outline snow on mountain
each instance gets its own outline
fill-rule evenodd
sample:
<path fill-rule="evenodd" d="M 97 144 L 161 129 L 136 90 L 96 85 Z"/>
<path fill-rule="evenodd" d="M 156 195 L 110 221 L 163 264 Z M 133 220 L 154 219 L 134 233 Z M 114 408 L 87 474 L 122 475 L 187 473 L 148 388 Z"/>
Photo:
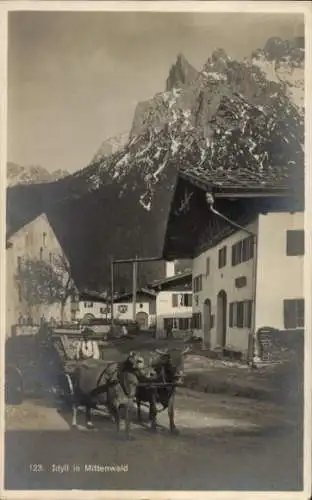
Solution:
<path fill-rule="evenodd" d="M 274 50 L 282 47 L 272 41 L 244 61 L 232 60 L 221 48 L 214 51 L 198 73 L 187 78 L 175 70 L 171 72 L 170 84 L 166 83 L 166 91 L 160 92 L 151 99 L 137 106 L 128 140 L 111 142 L 117 146 L 96 155 L 92 164 L 70 176 L 50 185 L 36 186 L 16 186 L 9 191 L 7 217 L 11 218 L 11 227 L 20 227 L 29 210 L 29 200 L 32 200 L 31 216 L 41 211 L 46 211 L 61 242 L 75 270 L 77 280 L 85 286 L 95 287 L 109 284 L 110 258 L 132 258 L 135 254 L 147 257 L 161 254 L 167 218 L 178 171 L 186 171 L 209 182 L 216 187 L 229 186 L 278 187 L 286 185 L 304 169 L 304 124 L 303 107 L 295 102 L 294 91 L 303 88 L 303 65 L 304 53 L 298 45 L 298 41 L 283 42 L 282 46 L 293 47 L 284 59 Z M 144 284 L 156 278 L 154 264 L 146 265 L 141 276 Z M 281 81 L 268 71 L 273 59 Z M 131 268 L 128 277 L 124 279 L 123 286 L 131 286 Z M 123 278 L 120 271 L 117 282 L 121 283 Z M 290 86 L 290 75 L 295 75 Z"/>
<path fill-rule="evenodd" d="M 102 183 L 117 182 L 120 186 L 120 196 L 128 189 L 135 189 L 135 185 L 130 185 L 128 176 L 132 170 L 141 178 L 145 187 L 144 192 L 138 192 L 138 201 L 145 210 L 150 211 L 155 190 L 167 167 L 190 169 L 212 178 L 220 186 L 232 178 L 243 184 L 254 183 L 262 186 L 285 182 L 291 165 L 301 163 L 303 156 L 303 126 L 302 107 L 296 105 L 285 87 L 285 80 L 273 79 L 258 62 L 262 60 L 269 61 L 272 57 L 274 44 L 269 41 L 266 47 L 251 58 L 241 62 L 233 60 L 221 49 L 216 50 L 207 61 L 202 70 L 191 83 L 180 88 L 173 87 L 169 90 L 158 94 L 148 102 L 140 104 L 136 111 L 129 141 L 120 151 L 98 163 L 94 172 L 88 179 L 92 189 L 98 189 Z M 300 69 L 303 64 L 301 50 L 288 51 L 285 61 L 281 56 L 276 64 L 279 72 L 288 65 Z M 299 88 L 304 82 L 301 78 Z"/>
<path fill-rule="evenodd" d="M 99 160 L 111 155 L 115 153 L 121 149 L 128 141 L 130 133 L 127 132 L 114 136 L 108 138 L 103 141 L 100 147 L 90 162 L 93 163 L 98 162 Z"/>
<path fill-rule="evenodd" d="M 284 86 L 285 93 L 289 96 L 294 105 L 298 107 L 299 110 L 302 114 L 304 110 L 304 37 L 298 37 L 290 41 L 273 38 L 269 39 L 263 50 L 256 51 L 252 56 L 252 64 L 260 68 L 265 74 L 268 80 L 276 82 Z"/>

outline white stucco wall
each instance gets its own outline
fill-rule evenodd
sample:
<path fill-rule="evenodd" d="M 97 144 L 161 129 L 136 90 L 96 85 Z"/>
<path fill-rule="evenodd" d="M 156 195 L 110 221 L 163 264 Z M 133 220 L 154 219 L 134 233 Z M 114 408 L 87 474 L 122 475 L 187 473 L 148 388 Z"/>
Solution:
<path fill-rule="evenodd" d="M 133 304 L 128 302 L 123 302 L 125 303 L 118 303 L 114 304 L 114 317 L 115 319 L 124 320 L 133 320 Z M 149 327 L 153 318 L 149 313 L 149 302 L 137 302 L 136 305 L 136 314 L 143 312 L 147 314 L 148 316 L 148 325 Z M 122 312 L 118 309 L 121 307 L 126 307 L 128 311 L 124 312 Z"/>
<path fill-rule="evenodd" d="M 10 335 L 11 327 L 18 322 L 19 315 L 21 314 L 26 318 L 29 312 L 33 321 L 39 325 L 41 315 L 44 315 L 47 319 L 52 316 L 57 321 L 61 321 L 61 308 L 59 303 L 49 304 L 50 305 L 42 304 L 34 306 L 30 310 L 25 300 L 19 301 L 18 287 L 15 278 L 18 268 L 18 257 L 33 259 L 39 259 L 40 255 L 40 248 L 43 247 L 42 259 L 49 263 L 49 254 L 56 256 L 62 255 L 62 249 L 58 240 L 45 214 L 41 215 L 23 227 L 13 235 L 9 240 L 12 246 L 6 249 L 6 335 Z M 71 302 L 68 298 L 64 312 L 64 321 L 70 321 L 71 317 Z M 43 233 L 47 233 L 43 241 Z"/>
<path fill-rule="evenodd" d="M 263 326 L 271 326 L 284 330 L 283 299 L 299 299 L 304 297 L 303 265 L 304 261 L 304 256 L 286 256 L 286 230 L 297 230 L 304 229 L 304 214 L 299 212 L 297 213 L 286 213 L 273 213 L 259 216 L 258 257 L 256 300 L 256 328 Z"/>
<path fill-rule="evenodd" d="M 107 315 L 105 312 L 101 312 L 101 310 L 105 310 L 106 304 L 102 302 L 91 301 L 79 301 L 79 309 L 76 314 L 76 318 L 80 320 L 87 314 L 92 314 L 95 318 L 111 320 L 111 304 L 108 304 L 108 310 Z M 133 320 L 133 306 L 131 302 L 125 302 L 121 303 L 114 303 L 114 319 L 123 320 Z M 148 327 L 155 321 L 155 315 L 150 314 L 150 302 L 136 302 L 136 314 L 142 312 L 148 314 Z M 125 313 L 120 311 L 120 307 L 126 309 Z M 91 304 L 92 302 L 92 307 L 86 307 L 86 304 Z"/>
<path fill-rule="evenodd" d="M 227 295 L 227 323 L 226 346 L 230 348 L 242 351 L 247 351 L 248 347 L 249 328 L 229 328 L 229 303 L 236 301 L 252 300 L 252 292 L 253 259 L 239 264 L 232 267 L 232 245 L 248 236 L 244 231 L 238 231 L 222 241 L 214 247 L 203 253 L 194 259 L 193 264 L 193 278 L 202 273 L 202 291 L 193 295 L 193 313 L 201 312 L 202 316 L 202 330 L 193 329 L 195 335 L 203 337 L 204 327 L 204 301 L 209 298 L 211 302 L 211 313 L 214 317 L 214 324 L 211 330 L 211 347 L 214 348 L 217 344 L 217 295 L 223 289 Z M 227 245 L 227 259 L 226 266 L 220 269 L 218 267 L 218 261 L 219 249 Z M 246 286 L 242 288 L 235 288 L 235 279 L 244 275 L 247 280 Z M 253 223 L 246 226 L 250 231 L 257 232 L 258 224 L 256 219 Z M 210 273 L 206 278 L 206 259 L 210 257 Z M 198 306 L 194 299 L 194 295 L 198 295 Z"/>
<path fill-rule="evenodd" d="M 176 290 L 172 291 L 162 291 L 158 292 L 156 300 L 156 325 L 157 329 L 164 329 L 164 318 L 192 318 L 192 307 L 181 306 L 173 307 L 172 304 L 172 294 L 178 294 L 191 293 L 190 291 L 184 290 L 178 291 Z"/>
<path fill-rule="evenodd" d="M 106 315 L 106 313 L 101 312 L 102 308 L 104 311 L 106 307 L 106 304 L 102 302 L 98 302 L 90 300 L 91 301 L 80 301 L 79 304 L 79 308 L 77 311 L 76 315 L 76 319 L 81 320 L 87 314 L 92 314 L 95 318 L 99 318 L 103 319 L 110 318 L 110 312 Z M 91 304 L 92 302 L 92 307 L 86 307 L 87 304 Z M 108 309 L 110 311 L 110 306 L 109 304 Z"/>

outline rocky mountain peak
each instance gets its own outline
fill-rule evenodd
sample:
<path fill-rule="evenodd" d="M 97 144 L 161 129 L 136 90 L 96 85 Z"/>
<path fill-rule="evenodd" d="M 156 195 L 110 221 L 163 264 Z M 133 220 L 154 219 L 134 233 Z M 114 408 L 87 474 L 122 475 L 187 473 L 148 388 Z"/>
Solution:
<path fill-rule="evenodd" d="M 166 82 L 166 91 L 174 89 L 172 88 L 177 88 L 181 87 L 185 85 L 189 85 L 196 79 L 198 75 L 198 71 L 190 64 L 182 53 L 179 53 L 176 61 L 171 67 L 169 71 L 169 75 Z"/>
<path fill-rule="evenodd" d="M 32 184 L 47 183 L 56 181 L 64 178 L 70 174 L 68 172 L 61 169 L 56 170 L 52 172 L 48 172 L 45 168 L 39 165 L 23 166 L 17 164 L 9 161 L 7 164 L 7 185 L 10 186 L 28 184 Z"/>
<path fill-rule="evenodd" d="M 166 221 L 178 170 L 184 170 L 197 176 L 202 176 L 218 187 L 233 183 L 248 186 L 286 185 L 291 176 L 295 177 L 304 164 L 304 122 L 295 99 L 304 87 L 304 56 L 300 40 L 282 42 L 278 39 L 274 39 L 243 61 L 231 59 L 221 48 L 213 52 L 200 72 L 196 72 L 181 55 L 171 69 L 166 90 L 137 106 L 129 138 L 125 145 L 111 154 L 101 156 L 99 160 L 74 175 L 48 186 L 48 191 L 42 192 L 46 185 L 11 190 L 9 215 L 14 219 L 23 191 L 25 207 L 18 210 L 18 218 L 25 213 L 30 199 L 29 190 L 35 188 L 40 209 L 54 216 L 56 199 L 61 201 L 54 223 L 57 236 L 61 233 L 68 255 L 72 253 L 81 282 L 108 283 L 110 258 L 130 258 L 136 255 L 148 256 L 161 254 Z M 46 208 L 47 200 L 51 201 L 51 208 Z M 117 282 L 121 284 L 121 270 Z M 78 219 L 81 224 L 73 224 Z"/>
<path fill-rule="evenodd" d="M 278 37 L 271 37 L 267 42 L 263 49 L 259 49 L 253 52 L 251 58 L 251 64 L 258 67 L 262 73 L 266 76 L 267 80 L 279 84 L 283 90 L 302 115 L 304 111 L 304 37 L 297 37 L 290 40 L 283 40 Z"/>
<path fill-rule="evenodd" d="M 105 139 L 91 160 L 91 164 L 96 162 L 117 152 L 127 143 L 129 136 L 128 131 L 123 133 L 119 134 Z"/>

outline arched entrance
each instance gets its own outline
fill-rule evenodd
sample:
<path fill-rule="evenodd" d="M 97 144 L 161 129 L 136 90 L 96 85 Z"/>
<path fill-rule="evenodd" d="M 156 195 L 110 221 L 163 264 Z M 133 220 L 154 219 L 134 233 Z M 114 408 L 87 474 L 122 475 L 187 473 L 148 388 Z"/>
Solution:
<path fill-rule="evenodd" d="M 211 343 L 211 300 L 207 298 L 204 302 L 203 319 L 204 339 L 204 343 L 206 347 L 210 347 Z"/>
<path fill-rule="evenodd" d="M 91 313 L 86 313 L 83 317 L 81 321 L 82 326 L 83 325 L 88 325 L 94 318 L 95 320 L 95 316 Z"/>
<path fill-rule="evenodd" d="M 136 313 L 136 320 L 139 325 L 140 329 L 147 329 L 148 327 L 148 314 L 145 312 L 141 312 L 143 311 Z"/>
<path fill-rule="evenodd" d="M 225 348 L 226 342 L 227 319 L 227 296 L 225 291 L 222 290 L 218 293 L 217 300 L 217 344 Z"/>

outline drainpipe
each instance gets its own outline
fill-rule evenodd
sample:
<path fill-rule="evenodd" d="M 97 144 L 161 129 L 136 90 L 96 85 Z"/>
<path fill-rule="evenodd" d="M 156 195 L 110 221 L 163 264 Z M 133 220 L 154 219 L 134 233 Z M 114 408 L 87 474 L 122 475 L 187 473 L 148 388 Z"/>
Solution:
<path fill-rule="evenodd" d="M 111 259 L 111 327 L 113 331 L 114 323 L 114 261 L 115 260 Z"/>
<path fill-rule="evenodd" d="M 137 269 L 138 263 L 136 259 L 134 262 L 133 260 L 133 283 L 132 287 L 133 301 L 133 322 L 137 321 L 136 320 L 136 304 L 137 286 Z"/>
<path fill-rule="evenodd" d="M 256 299 L 257 277 L 257 234 L 247 229 L 236 222 L 231 220 L 226 216 L 214 208 L 214 198 L 211 192 L 206 192 L 206 201 L 211 212 L 228 223 L 233 227 L 244 232 L 252 237 L 253 245 L 253 255 L 252 290 L 252 310 L 251 327 L 249 339 L 247 362 L 251 367 L 256 367 L 254 358 L 259 355 L 258 350 L 257 341 L 255 329 L 256 323 Z"/>

